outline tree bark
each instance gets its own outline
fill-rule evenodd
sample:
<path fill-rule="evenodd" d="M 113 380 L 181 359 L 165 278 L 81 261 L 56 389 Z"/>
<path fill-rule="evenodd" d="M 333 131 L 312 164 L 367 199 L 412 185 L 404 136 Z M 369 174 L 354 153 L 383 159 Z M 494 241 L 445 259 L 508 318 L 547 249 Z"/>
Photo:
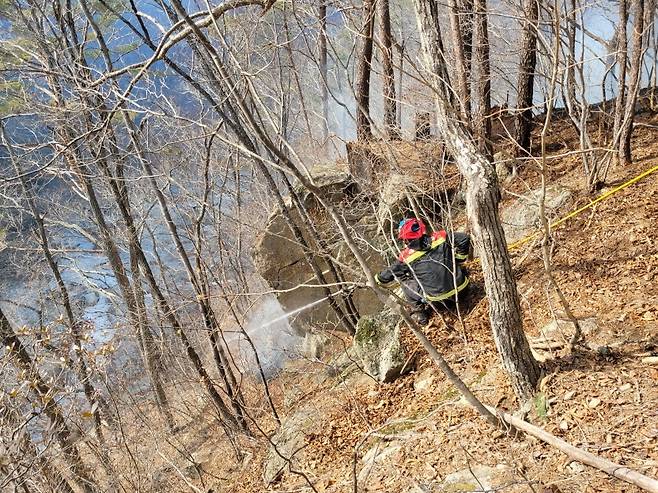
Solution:
<path fill-rule="evenodd" d="M 329 132 L 329 113 L 328 109 L 329 105 L 328 87 L 327 54 L 327 0 L 320 0 L 319 14 L 320 28 L 318 37 L 319 65 L 321 79 L 320 84 L 321 90 L 322 120 L 321 124 L 322 132 L 322 143 L 326 146 Z"/>
<path fill-rule="evenodd" d="M 510 378 L 514 389 L 519 399 L 527 399 L 533 394 L 540 375 L 540 368 L 532 355 L 523 328 L 520 303 L 504 234 L 498 214 L 499 191 L 493 166 L 477 149 L 466 129 L 459 121 L 448 101 L 447 94 L 442 90 L 441 75 L 446 69 L 442 66 L 437 21 L 431 0 L 414 0 L 425 62 L 434 89 L 438 126 L 448 147 L 467 183 L 467 211 L 476 244 L 478 248 L 485 281 L 485 287 L 489 300 L 489 314 L 494 338 L 502 363 Z"/>
<path fill-rule="evenodd" d="M 626 79 L 628 52 L 627 32 L 628 14 L 628 5 L 627 0 L 619 0 L 618 20 L 616 33 L 617 41 L 617 51 L 616 62 L 619 72 L 617 79 L 618 81 L 618 88 L 615 100 L 615 109 L 613 129 L 613 143 L 612 147 L 617 150 L 616 160 L 620 157 L 620 144 L 625 110 L 626 90 Z"/>
<path fill-rule="evenodd" d="M 458 0 L 459 22 L 462 35 L 464 49 L 467 81 L 470 80 L 472 57 L 474 49 L 475 9 L 474 0 Z"/>
<path fill-rule="evenodd" d="M 470 88 L 468 80 L 467 65 L 462 28 L 466 26 L 460 22 L 460 13 L 458 9 L 457 0 L 449 0 L 451 34 L 455 61 L 454 69 L 456 76 L 459 113 L 464 123 L 467 124 L 470 122 Z"/>
<path fill-rule="evenodd" d="M 619 144 L 619 155 L 618 159 L 621 164 L 626 165 L 632 163 L 631 146 L 631 141 L 634 119 L 636 110 L 635 109 L 640 83 L 642 62 L 645 49 L 644 17 L 645 15 L 645 0 L 635 0 L 634 5 L 634 26 L 632 36 L 632 56 L 630 66 L 629 83 L 627 97 L 625 103 L 625 111 L 622 124 L 620 129 Z"/>
<path fill-rule="evenodd" d="M 479 151 L 490 161 L 492 157 L 491 136 L 491 87 L 490 64 L 490 49 L 488 31 L 488 14 L 486 0 L 475 0 L 473 6 L 474 10 L 473 17 L 473 57 L 471 73 L 475 76 L 473 83 L 476 109 L 473 120 L 474 133 L 477 140 Z"/>
<path fill-rule="evenodd" d="M 372 131 L 370 113 L 370 89 L 373 49 L 373 36 L 375 15 L 374 4 L 374 0 L 363 0 L 363 24 L 359 40 L 360 47 L 358 59 L 356 78 L 356 131 L 358 140 L 369 140 L 372 136 Z"/>
<path fill-rule="evenodd" d="M 397 110 L 397 102 L 395 84 L 395 77 L 393 63 L 392 36 L 391 32 L 390 9 L 389 0 L 375 0 L 377 5 L 377 10 L 379 18 L 381 41 L 384 95 L 384 124 L 387 135 L 390 140 L 395 140 L 399 138 L 400 134 L 396 116 Z"/>
<path fill-rule="evenodd" d="M 533 113 L 534 79 L 537 55 L 537 39 L 539 0 L 523 0 L 523 10 L 525 17 L 518 70 L 517 89 L 517 112 L 515 120 L 515 139 L 517 143 L 517 155 L 522 156 L 530 154 L 530 139 L 533 123 Z"/>

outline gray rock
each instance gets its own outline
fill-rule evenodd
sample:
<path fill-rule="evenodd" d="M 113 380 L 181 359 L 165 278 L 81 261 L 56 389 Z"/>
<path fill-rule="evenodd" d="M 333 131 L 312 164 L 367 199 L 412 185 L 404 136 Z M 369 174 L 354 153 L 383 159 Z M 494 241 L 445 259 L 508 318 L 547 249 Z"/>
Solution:
<path fill-rule="evenodd" d="M 428 391 L 432 386 L 436 378 L 436 373 L 434 368 L 429 368 L 424 371 L 416 376 L 413 384 L 415 393 L 422 393 Z"/>
<path fill-rule="evenodd" d="M 271 445 L 265 463 L 263 475 L 263 479 L 266 485 L 276 482 L 289 468 L 290 464 L 295 464 L 301 457 L 303 453 L 301 449 L 304 443 L 304 429 L 308 427 L 306 423 L 310 416 L 310 411 L 302 410 L 283 420 L 280 429 L 272 439 L 273 445 Z"/>
<path fill-rule="evenodd" d="M 438 491 L 455 493 L 467 493 L 499 491 L 504 487 L 510 483 L 509 477 L 511 476 L 509 469 L 505 466 L 501 465 L 494 467 L 476 464 L 468 468 L 452 473 L 446 476 L 438 490 Z"/>
<path fill-rule="evenodd" d="M 396 463 L 395 459 L 402 448 L 401 443 L 395 441 L 387 445 L 383 444 L 380 442 L 377 443 L 365 453 L 362 459 L 363 467 L 358 475 L 358 481 L 362 483 L 367 480 L 368 476 L 378 467 L 385 465 L 391 465 Z"/>
<path fill-rule="evenodd" d="M 559 340 L 571 337 L 574 330 L 573 325 L 568 319 L 558 319 L 552 321 L 543 327 L 540 332 L 540 337 L 545 337 L 546 339 Z M 598 332 L 599 328 L 597 319 L 594 317 L 584 318 L 578 319 L 578 323 L 584 336 L 590 336 L 594 335 Z"/>
<path fill-rule="evenodd" d="M 513 204 L 505 209 L 501 214 L 501 220 L 508 244 L 512 243 L 522 238 L 526 235 L 537 230 L 540 226 L 539 209 L 539 200 L 541 191 L 538 189 L 530 192 L 522 196 Z M 551 185 L 546 188 L 545 209 L 550 221 L 551 217 L 555 215 L 559 208 L 566 204 L 573 194 L 570 189 L 556 185 Z"/>
<path fill-rule="evenodd" d="M 322 426 L 327 425 L 321 421 L 332 403 L 328 398 L 326 402 L 315 402 L 311 405 L 307 405 L 298 409 L 290 415 L 284 418 L 278 431 L 272 438 L 273 445 L 270 446 L 264 466 L 263 475 L 264 482 L 268 486 L 280 479 L 282 475 L 292 467 L 299 469 L 304 460 L 304 452 L 305 436 Z"/>
<path fill-rule="evenodd" d="M 258 273 L 271 288 L 280 291 L 276 298 L 286 312 L 291 312 L 325 298 L 325 293 L 322 288 L 309 286 L 317 283 L 313 272 L 307 262 L 302 249 L 290 229 L 280 210 L 276 208 L 269 216 L 264 232 L 257 240 L 253 250 L 254 262 Z M 355 191 L 355 185 L 347 171 L 337 166 L 319 167 L 313 171 L 313 177 L 326 199 L 336 203 L 351 196 Z M 302 336 L 312 327 L 335 329 L 339 323 L 337 315 L 328 303 L 324 302 L 313 306 L 296 314 L 290 325 Z M 327 241 L 327 246 L 333 257 L 352 266 L 358 271 L 358 266 L 344 244 L 333 230 L 321 232 Z M 365 290 L 359 290 L 353 294 L 353 298 L 359 312 L 367 313 L 379 309 L 373 305 L 376 298 Z M 302 200 L 311 213 L 323 214 L 314 197 L 299 190 Z M 346 217 L 350 224 L 356 226 L 368 211 L 354 208 Z M 379 267 L 383 264 L 381 256 L 375 256 L 375 249 L 363 253 Z M 333 281 L 332 277 L 323 259 L 316 254 L 316 259 L 322 271 Z M 292 209 L 291 214 L 293 220 L 299 224 L 303 223 L 297 211 Z M 358 228 L 359 234 L 369 237 L 366 228 Z M 372 214 L 366 223 L 376 224 Z M 307 243 L 314 245 L 312 238 L 306 237 Z M 333 228 L 333 222 L 329 221 L 329 225 Z"/>
<path fill-rule="evenodd" d="M 382 382 L 390 382 L 397 378 L 403 369 L 406 361 L 405 353 L 400 342 L 400 317 L 387 308 L 377 315 L 362 317 L 359 321 L 353 344 L 354 353 L 365 371 Z M 406 370 L 410 369 L 408 364 Z"/>
<path fill-rule="evenodd" d="M 493 157 L 495 168 L 499 183 L 509 182 L 511 180 L 516 176 L 518 160 L 513 155 L 506 151 L 498 151 Z"/>

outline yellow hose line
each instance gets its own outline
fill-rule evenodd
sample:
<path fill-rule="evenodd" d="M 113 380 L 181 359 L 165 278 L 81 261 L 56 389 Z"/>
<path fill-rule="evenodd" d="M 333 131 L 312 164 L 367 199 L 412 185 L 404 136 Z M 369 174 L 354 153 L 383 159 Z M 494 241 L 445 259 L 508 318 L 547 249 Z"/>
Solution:
<path fill-rule="evenodd" d="M 550 228 L 554 228 L 575 216 L 590 208 L 620 191 L 650 175 L 658 170 L 658 164 L 617 187 L 603 194 L 590 202 L 586 205 L 575 210 L 558 220 L 550 224 Z M 510 251 L 515 249 L 535 238 L 540 235 L 541 231 L 537 231 L 511 244 L 508 248 Z"/>

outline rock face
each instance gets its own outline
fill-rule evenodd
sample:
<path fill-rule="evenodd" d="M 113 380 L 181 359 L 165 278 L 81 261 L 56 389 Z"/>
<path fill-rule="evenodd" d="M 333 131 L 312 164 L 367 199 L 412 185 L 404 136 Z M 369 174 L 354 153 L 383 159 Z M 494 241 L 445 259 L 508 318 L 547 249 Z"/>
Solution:
<path fill-rule="evenodd" d="M 303 447 L 305 434 L 316 424 L 312 418 L 314 412 L 309 409 L 301 409 L 290 416 L 284 419 L 278 432 L 272 439 L 273 445 L 270 446 L 263 473 L 263 480 L 267 486 L 279 479 L 284 472 L 288 471 L 291 465 L 293 466 L 299 462 L 303 454 L 301 450 Z"/>
<path fill-rule="evenodd" d="M 253 255 L 257 271 L 271 288 L 280 291 L 277 295 L 277 299 L 287 313 L 294 312 L 308 306 L 309 310 L 301 310 L 292 317 L 291 324 L 300 334 L 305 334 L 310 326 L 330 328 L 338 322 L 336 314 L 327 303 L 312 305 L 327 296 L 322 288 L 312 287 L 317 281 L 305 257 L 304 252 L 291 230 L 284 215 L 277 207 L 270 215 L 263 233 L 255 245 Z M 314 179 L 328 199 L 335 203 L 349 200 L 358 193 L 358 189 L 346 168 L 337 167 L 328 169 L 320 168 L 313 173 Z M 304 204 L 320 227 L 327 222 L 314 197 L 302 191 L 297 190 Z M 332 283 L 337 282 L 328 270 L 326 263 L 317 253 L 318 248 L 308 232 L 301 228 L 307 244 L 312 245 L 313 255 L 320 268 L 325 274 L 327 282 Z M 334 258 L 338 258 L 344 245 L 336 240 L 334 231 L 321 231 L 329 250 Z M 290 198 L 286 199 L 292 219 L 298 224 L 304 224 L 296 210 L 290 206 Z M 359 309 L 364 308 L 367 303 L 360 303 Z"/>
<path fill-rule="evenodd" d="M 412 210 L 419 210 L 436 225 L 441 225 L 440 217 L 446 209 L 446 201 L 454 200 L 460 185 L 460 178 L 454 166 L 439 166 L 442 156 L 436 142 L 416 143 L 401 142 L 394 146 L 372 143 L 366 145 L 353 143 L 348 148 L 348 163 L 336 163 L 330 166 L 315 167 L 311 174 L 322 194 L 332 203 L 347 222 L 354 240 L 371 269 L 377 273 L 393 259 L 383 252 L 394 252 L 396 241 L 395 230 L 400 217 Z M 253 254 L 257 271 L 269 286 L 276 291 L 279 302 L 287 313 L 295 312 L 290 324 L 301 336 L 311 328 L 335 329 L 340 321 L 328 302 L 313 303 L 326 298 L 327 294 L 323 288 L 314 287 L 318 282 L 284 216 L 277 207 L 270 215 L 263 233 L 256 243 Z M 332 258 L 342 265 L 346 281 L 366 283 L 360 267 L 337 231 L 333 221 L 312 195 L 299 188 L 298 192 Z M 358 289 L 351 295 L 359 316 L 377 313 L 381 308 L 381 304 L 369 289 Z M 301 231 L 306 241 L 311 246 L 312 254 L 328 283 L 337 283 L 309 231 Z M 305 223 L 288 200 L 289 209 L 293 220 L 303 227 Z M 342 307 L 342 294 L 334 297 Z"/>
<path fill-rule="evenodd" d="M 540 227 L 539 209 L 538 205 L 541 189 L 536 189 L 522 196 L 512 205 L 506 208 L 501 214 L 501 220 L 508 244 L 512 243 L 522 238 Z M 545 204 L 546 212 L 550 219 L 557 211 L 560 208 L 568 202 L 571 197 L 572 193 L 570 189 L 556 185 L 547 186 Z"/>
<path fill-rule="evenodd" d="M 355 355 L 365 371 L 382 382 L 390 382 L 399 376 L 403 370 L 409 370 L 409 364 L 405 369 L 406 356 L 400 342 L 400 317 L 388 309 L 384 309 L 381 313 L 375 316 L 367 316 L 360 319 L 357 327 L 357 331 L 354 337 L 353 348 Z"/>

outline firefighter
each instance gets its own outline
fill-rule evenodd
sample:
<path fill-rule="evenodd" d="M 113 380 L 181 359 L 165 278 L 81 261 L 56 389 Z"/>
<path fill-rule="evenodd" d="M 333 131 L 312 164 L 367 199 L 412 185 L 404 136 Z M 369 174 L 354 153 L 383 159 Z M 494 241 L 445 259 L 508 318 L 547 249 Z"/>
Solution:
<path fill-rule="evenodd" d="M 469 282 L 466 271 L 461 264 L 468 258 L 470 249 L 470 235 L 463 233 L 448 233 L 442 229 L 429 235 L 425 224 L 416 217 L 401 220 L 398 230 L 398 238 L 404 242 L 405 248 L 401 251 L 397 261 L 375 276 L 379 285 L 386 288 L 394 288 L 400 285 L 406 299 L 412 308 L 412 318 L 421 325 L 429 324 L 432 308 L 441 309 L 457 301 L 458 294 L 468 286 Z"/>

